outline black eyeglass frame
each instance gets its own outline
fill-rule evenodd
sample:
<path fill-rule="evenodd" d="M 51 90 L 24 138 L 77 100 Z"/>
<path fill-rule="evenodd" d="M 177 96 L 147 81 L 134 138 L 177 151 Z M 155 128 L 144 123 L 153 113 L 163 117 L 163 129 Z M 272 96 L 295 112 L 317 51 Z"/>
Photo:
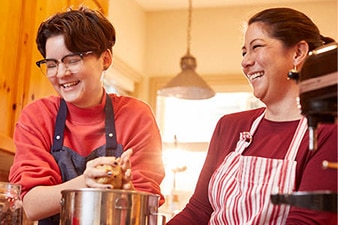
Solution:
<path fill-rule="evenodd" d="M 47 63 L 48 61 L 52 61 L 56 63 L 57 67 L 58 67 L 60 63 L 65 63 L 63 62 L 65 58 L 73 56 L 80 56 L 82 61 L 85 55 L 86 56 L 90 54 L 92 54 L 95 52 L 93 51 L 86 51 L 88 52 L 80 53 L 74 53 L 63 56 L 60 60 L 54 59 L 46 59 L 46 58 L 38 61 L 37 60 L 36 65 L 41 69 L 41 64 Z M 40 70 L 43 74 L 47 76 L 45 71 Z"/>

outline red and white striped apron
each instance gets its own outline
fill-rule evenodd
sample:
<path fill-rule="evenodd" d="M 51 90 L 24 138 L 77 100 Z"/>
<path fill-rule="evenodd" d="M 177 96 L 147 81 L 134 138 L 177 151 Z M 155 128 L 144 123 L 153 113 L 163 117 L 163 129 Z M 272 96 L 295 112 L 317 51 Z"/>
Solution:
<path fill-rule="evenodd" d="M 250 144 L 255 131 L 264 116 L 263 112 L 253 123 L 249 132 L 241 132 L 240 139 L 237 144 L 235 151 L 226 156 L 223 162 L 220 166 L 214 173 L 209 184 L 209 200 L 214 210 L 209 221 L 210 225 L 249 225 L 275 224 L 280 225 L 285 223 L 289 210 L 289 205 L 273 205 L 270 200 L 270 195 L 278 192 L 283 193 L 291 193 L 294 187 L 296 171 L 296 163 L 295 158 L 302 139 L 307 129 L 307 123 L 306 118 L 302 118 L 299 123 L 286 155 L 284 159 L 277 159 L 249 156 L 243 156 L 242 153 L 246 147 Z"/>

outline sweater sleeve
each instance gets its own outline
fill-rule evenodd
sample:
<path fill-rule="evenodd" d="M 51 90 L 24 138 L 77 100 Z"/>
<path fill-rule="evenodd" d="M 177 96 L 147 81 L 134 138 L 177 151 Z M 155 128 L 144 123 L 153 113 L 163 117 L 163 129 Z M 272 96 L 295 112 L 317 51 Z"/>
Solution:
<path fill-rule="evenodd" d="M 22 187 L 22 197 L 32 188 L 38 185 L 52 185 L 61 183 L 61 178 L 58 166 L 53 157 L 50 153 L 51 143 L 53 132 L 53 126 L 55 122 L 52 118 L 56 118 L 55 117 L 56 107 L 55 101 L 49 101 L 39 100 L 27 106 L 22 112 L 16 125 L 14 135 L 14 140 L 16 147 L 16 152 L 13 164 L 10 170 L 9 181 L 13 183 L 19 183 Z"/>

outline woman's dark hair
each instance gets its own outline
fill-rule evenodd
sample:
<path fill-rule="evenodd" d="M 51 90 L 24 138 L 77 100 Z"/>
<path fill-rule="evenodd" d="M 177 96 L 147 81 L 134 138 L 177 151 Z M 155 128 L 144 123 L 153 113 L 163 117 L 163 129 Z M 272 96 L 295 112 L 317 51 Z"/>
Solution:
<path fill-rule="evenodd" d="M 58 35 L 64 35 L 66 48 L 74 53 L 80 53 L 88 51 L 92 51 L 99 55 L 108 49 L 112 51 L 112 48 L 115 43 L 115 29 L 108 19 L 100 12 L 83 7 L 76 10 L 70 9 L 65 12 L 57 13 L 40 24 L 37 35 L 36 41 L 38 49 L 44 58 L 46 57 L 46 42 L 48 38 Z"/>
<path fill-rule="evenodd" d="M 266 30 L 270 35 L 270 36 L 279 40 L 283 42 L 286 47 L 291 47 L 297 44 L 298 42 L 303 40 L 307 42 L 309 46 L 309 52 L 316 48 L 323 45 L 334 41 L 334 39 L 327 37 L 322 36 L 317 26 L 313 23 L 311 19 L 303 13 L 293 9 L 289 8 L 269 8 L 258 13 L 251 17 L 247 24 L 249 25 L 255 22 L 259 22 L 263 23 Z"/>

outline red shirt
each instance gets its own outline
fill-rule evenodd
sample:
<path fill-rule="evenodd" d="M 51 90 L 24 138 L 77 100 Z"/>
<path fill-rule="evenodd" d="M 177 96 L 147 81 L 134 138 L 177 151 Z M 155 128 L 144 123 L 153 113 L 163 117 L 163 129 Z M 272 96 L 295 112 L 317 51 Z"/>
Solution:
<path fill-rule="evenodd" d="M 50 96 L 35 101 L 24 108 L 16 125 L 14 136 L 14 140 L 16 147 L 16 152 L 14 162 L 11 168 L 9 178 L 11 183 L 17 183 L 22 185 L 22 197 L 33 187 L 41 185 L 53 185 L 60 184 L 62 180 L 59 168 L 55 160 L 50 152 L 53 141 L 55 122 L 60 102 L 60 97 Z M 114 112 L 117 142 L 123 145 L 124 151 L 130 148 L 134 151 L 131 160 L 133 177 L 132 181 L 135 189 L 161 195 L 161 204 L 165 201 L 160 192 L 160 184 L 164 176 L 164 169 L 162 161 L 162 144 L 159 129 L 150 107 L 145 103 L 134 98 L 122 96 L 111 95 Z M 87 156 L 95 149 L 105 144 L 105 113 L 104 109 L 106 97 L 103 97 L 101 104 L 93 107 L 84 109 L 78 108 L 71 104 L 67 103 L 68 111 L 65 127 L 64 136 L 64 146 L 66 146 L 83 156 Z"/>
<path fill-rule="evenodd" d="M 226 115 L 221 118 L 215 128 L 209 147 L 207 156 L 194 192 L 187 205 L 181 212 L 168 222 L 168 225 L 207 225 L 213 210 L 209 202 L 208 195 L 208 187 L 210 178 L 229 152 L 234 150 L 238 141 L 240 132 L 249 131 L 252 123 L 264 110 L 263 108 Z M 308 150 L 308 132 L 305 134 L 296 157 L 297 162 L 295 191 L 304 191 L 327 190 L 337 192 L 337 179 L 338 175 L 337 170 L 333 169 L 322 170 L 322 161 L 327 160 L 333 162 L 337 162 L 337 124 L 326 124 L 318 126 L 318 149 L 315 151 Z M 280 159 L 284 158 L 299 121 L 279 122 L 270 121 L 263 119 L 255 132 L 251 145 L 245 150 L 244 155 L 259 156 L 263 157 Z M 293 207 L 291 207 L 286 224 L 288 225 L 297 224 L 320 224 L 327 225 L 332 224 L 337 225 L 337 214 L 333 213 L 314 211 Z"/>

